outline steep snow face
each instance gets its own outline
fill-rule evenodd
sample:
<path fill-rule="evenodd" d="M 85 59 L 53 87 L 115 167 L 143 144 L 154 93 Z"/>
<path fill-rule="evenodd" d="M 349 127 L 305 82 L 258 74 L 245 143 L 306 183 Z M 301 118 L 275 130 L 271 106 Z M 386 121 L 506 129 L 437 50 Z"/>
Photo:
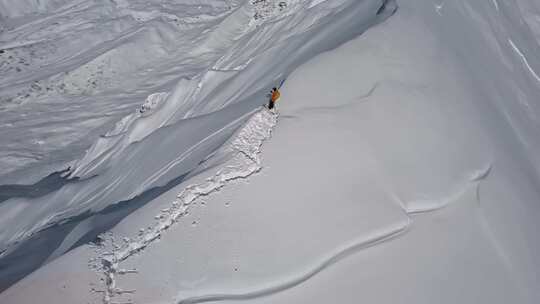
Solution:
<path fill-rule="evenodd" d="M 47 169 L 70 167 L 69 181 L 61 188 L 38 197 L 15 195 L 0 204 L 0 251 L 5 261 L 10 261 L 21 244 L 31 236 L 36 240 L 44 228 L 66 235 L 74 221 L 85 220 L 86 226 L 70 237 L 73 245 L 80 239 L 87 239 L 120 220 L 109 215 L 118 203 L 130 210 L 145 203 L 149 195 L 175 185 L 198 169 L 249 117 L 267 98 L 265 94 L 269 88 L 278 84 L 297 66 L 317 54 L 335 47 L 390 16 L 396 8 L 392 1 L 371 0 L 361 1 L 216 1 L 150 2 L 146 1 L 108 2 L 104 5 L 99 1 L 77 2 L 20 25 L 21 19 L 11 18 L 5 23 L 13 27 L 2 33 L 2 56 L 8 58 L 7 75 L 0 84 L 1 92 L 6 96 L 1 117 L 7 127 L 2 134 L 2 142 L 9 142 L 0 152 L 6 155 L 4 183 L 34 183 Z M 8 66 L 16 54 L 31 53 L 43 45 L 53 45 L 39 64 L 28 64 L 28 71 Z M 51 245 L 41 256 L 32 258 L 33 264 L 40 265 L 54 250 Z M 35 93 L 21 93 L 29 87 Z M 92 143 L 83 156 L 80 151 Z M 54 257 L 64 252 L 56 249 Z M 57 241 L 59 235 L 51 232 Z"/>
<path fill-rule="evenodd" d="M 238 8 L 243 1 L 114 1 L 92 0 L 88 1 L 71 1 L 56 9 L 49 9 L 47 13 L 7 19 L 0 22 L 0 119 L 2 126 L 0 137 L 4 143 L 0 152 L 0 180 L 2 184 L 11 183 L 32 183 L 52 170 L 65 166 L 65 162 L 80 156 L 95 140 L 120 118 L 135 110 L 149 94 L 171 90 L 180 79 L 189 78 L 207 68 L 220 56 L 219 52 L 195 53 L 191 52 L 216 25 Z M 24 6 L 25 1 L 4 1 L 10 9 L 0 11 L 7 12 Z M 27 1 L 39 6 L 50 7 L 55 1 Z M 37 167 L 44 167 L 40 172 Z"/>

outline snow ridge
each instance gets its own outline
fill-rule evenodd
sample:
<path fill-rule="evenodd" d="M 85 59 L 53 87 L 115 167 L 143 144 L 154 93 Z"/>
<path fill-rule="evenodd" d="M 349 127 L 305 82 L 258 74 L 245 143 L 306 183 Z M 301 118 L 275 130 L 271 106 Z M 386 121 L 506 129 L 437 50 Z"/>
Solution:
<path fill-rule="evenodd" d="M 138 270 L 126 270 L 118 267 L 121 262 L 138 253 L 160 238 L 162 234 L 183 216 L 187 214 L 190 205 L 200 197 L 209 195 L 219 190 L 234 180 L 246 178 L 258 172 L 262 169 L 260 154 L 263 142 L 269 138 L 278 118 L 278 114 L 274 112 L 263 109 L 256 112 L 226 147 L 226 152 L 234 154 L 232 158 L 225 167 L 221 169 L 214 175 L 201 183 L 188 186 L 181 192 L 177 196 L 169 208 L 161 210 L 160 214 L 156 216 L 157 223 L 152 226 L 139 231 L 139 235 L 132 240 L 125 238 L 123 247 L 115 244 L 114 237 L 110 237 L 112 252 L 102 253 L 98 258 L 101 264 L 95 267 L 105 275 L 105 290 L 92 290 L 103 294 L 103 304 L 118 303 L 112 299 L 121 295 L 134 293 L 136 290 L 125 290 L 116 286 L 115 276 L 134 273 Z"/>

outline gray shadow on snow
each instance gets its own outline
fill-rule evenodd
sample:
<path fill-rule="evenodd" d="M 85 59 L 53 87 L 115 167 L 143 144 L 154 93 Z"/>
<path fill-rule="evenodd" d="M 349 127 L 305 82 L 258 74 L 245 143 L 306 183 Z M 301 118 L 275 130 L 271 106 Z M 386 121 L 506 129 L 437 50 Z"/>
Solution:
<path fill-rule="evenodd" d="M 69 168 L 62 171 L 55 172 L 50 174 L 34 184 L 28 185 L 12 184 L 0 185 L 0 203 L 1 203 L 11 198 L 21 197 L 28 198 L 37 198 L 46 195 L 59 189 L 68 183 L 72 183 L 77 181 L 79 179 L 73 179 L 69 180 L 61 176 L 68 172 Z"/>
<path fill-rule="evenodd" d="M 73 245 L 66 252 L 82 245 L 96 240 L 98 235 L 109 230 L 117 224 L 124 218 L 147 203 L 181 183 L 191 172 L 187 173 L 174 179 L 165 185 L 160 187 L 153 188 L 130 200 L 120 202 L 110 206 L 96 213 L 85 213 L 67 220 L 62 223 L 52 226 L 38 232 L 18 245 L 16 249 L 0 259 L 0 293 L 46 263 L 48 259 L 62 243 L 68 234 L 79 224 L 84 221 L 89 221 L 91 228 Z M 55 172 L 48 177 L 52 176 L 56 179 Z M 60 185 L 56 190 L 64 185 Z"/>

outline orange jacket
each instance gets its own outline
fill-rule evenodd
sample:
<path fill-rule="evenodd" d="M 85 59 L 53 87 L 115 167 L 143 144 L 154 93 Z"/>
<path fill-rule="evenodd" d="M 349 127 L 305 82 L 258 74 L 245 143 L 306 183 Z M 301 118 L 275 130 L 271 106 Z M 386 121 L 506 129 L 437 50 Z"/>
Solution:
<path fill-rule="evenodd" d="M 276 90 L 272 92 L 271 99 L 272 102 L 276 102 L 280 97 L 280 94 L 278 90 Z"/>

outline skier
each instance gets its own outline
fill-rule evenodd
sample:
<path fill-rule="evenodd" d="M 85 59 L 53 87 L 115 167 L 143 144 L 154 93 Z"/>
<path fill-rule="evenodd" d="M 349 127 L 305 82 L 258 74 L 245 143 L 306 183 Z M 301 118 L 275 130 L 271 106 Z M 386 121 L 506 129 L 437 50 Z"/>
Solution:
<path fill-rule="evenodd" d="M 280 97 L 280 93 L 278 89 L 275 87 L 274 87 L 271 92 L 270 101 L 269 99 L 268 109 L 270 109 L 270 110 L 274 108 L 275 104 Z"/>

